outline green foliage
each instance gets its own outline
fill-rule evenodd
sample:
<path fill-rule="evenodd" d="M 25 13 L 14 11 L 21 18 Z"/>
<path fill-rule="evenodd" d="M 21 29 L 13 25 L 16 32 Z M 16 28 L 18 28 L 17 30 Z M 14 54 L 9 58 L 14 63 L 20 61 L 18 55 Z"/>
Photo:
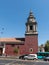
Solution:
<path fill-rule="evenodd" d="M 49 52 L 49 41 L 47 41 L 45 45 L 45 51 L 48 52 Z"/>
<path fill-rule="evenodd" d="M 14 48 L 14 53 L 18 53 L 18 48 Z"/>

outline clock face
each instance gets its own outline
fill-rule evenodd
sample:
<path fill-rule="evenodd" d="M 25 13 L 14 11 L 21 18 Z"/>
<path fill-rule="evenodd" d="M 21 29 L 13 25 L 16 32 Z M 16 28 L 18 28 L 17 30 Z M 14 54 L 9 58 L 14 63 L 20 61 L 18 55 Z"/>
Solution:
<path fill-rule="evenodd" d="M 29 19 L 29 21 L 32 21 L 32 19 Z"/>

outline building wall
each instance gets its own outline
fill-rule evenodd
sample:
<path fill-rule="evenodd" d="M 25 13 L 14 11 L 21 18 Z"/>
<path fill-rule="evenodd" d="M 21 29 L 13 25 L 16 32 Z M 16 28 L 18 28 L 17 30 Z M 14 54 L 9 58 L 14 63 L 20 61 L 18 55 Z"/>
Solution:
<path fill-rule="evenodd" d="M 5 55 L 13 56 L 14 55 L 21 55 L 25 54 L 25 49 L 24 46 L 25 48 L 24 44 L 13 44 L 15 45 L 11 44 L 6 44 L 5 51 Z M 18 53 L 15 53 L 14 50 L 15 49 L 17 48 L 18 49 Z"/>
<path fill-rule="evenodd" d="M 38 35 L 32 35 L 30 36 L 26 36 L 25 41 L 26 53 L 28 54 L 33 53 L 37 53 L 38 51 Z M 29 50 L 32 49 L 32 52 Z"/>
<path fill-rule="evenodd" d="M 16 44 L 12 45 L 11 43 L 7 44 L 6 44 L 5 48 L 6 46 L 5 51 L 6 56 L 7 55 L 11 55 L 11 56 L 15 55 L 19 55 L 28 54 L 34 53 L 34 54 L 38 52 L 38 35 L 32 35 L 30 36 L 25 36 L 25 40 L 24 44 Z M 17 48 L 18 48 L 19 52 L 18 50 L 18 53 L 14 53 L 14 49 Z M 32 52 L 31 50 L 32 48 Z"/>

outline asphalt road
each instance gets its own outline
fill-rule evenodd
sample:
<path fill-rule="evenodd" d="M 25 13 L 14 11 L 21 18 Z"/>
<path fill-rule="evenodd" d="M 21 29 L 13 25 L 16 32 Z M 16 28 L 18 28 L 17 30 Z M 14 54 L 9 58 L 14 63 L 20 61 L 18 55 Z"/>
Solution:
<path fill-rule="evenodd" d="M 13 59 L 14 60 L 10 59 L 9 60 L 7 59 L 8 60 L 3 59 L 1 60 L 0 58 L 0 65 L 49 65 L 49 61 L 37 61 L 29 60 L 25 60 Z"/>
<path fill-rule="evenodd" d="M 34 61 L 30 60 L 32 61 L 28 60 L 30 61 L 26 60 L 28 61 L 17 61 L 13 63 L 13 64 L 17 65 L 15 64 L 22 65 L 49 65 L 49 62 L 48 61 L 44 62 L 46 61 Z"/>
<path fill-rule="evenodd" d="M 0 65 L 9 65 L 13 62 L 16 62 L 16 60 L 10 60 L 0 59 Z"/>

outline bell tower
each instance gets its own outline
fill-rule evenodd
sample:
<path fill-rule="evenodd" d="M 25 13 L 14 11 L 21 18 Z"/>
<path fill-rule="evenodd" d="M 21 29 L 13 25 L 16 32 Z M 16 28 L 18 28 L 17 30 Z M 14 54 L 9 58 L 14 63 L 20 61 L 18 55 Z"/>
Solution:
<path fill-rule="evenodd" d="M 26 23 L 26 30 L 25 35 L 27 35 L 38 34 L 37 29 L 37 23 L 34 16 L 33 17 L 32 11 L 30 11 L 29 16 Z"/>
<path fill-rule="evenodd" d="M 38 36 L 37 27 L 37 23 L 33 14 L 32 11 L 30 11 L 29 16 L 27 19 L 26 25 L 25 38 L 26 51 L 27 54 L 32 53 L 37 53 L 38 51 Z"/>

